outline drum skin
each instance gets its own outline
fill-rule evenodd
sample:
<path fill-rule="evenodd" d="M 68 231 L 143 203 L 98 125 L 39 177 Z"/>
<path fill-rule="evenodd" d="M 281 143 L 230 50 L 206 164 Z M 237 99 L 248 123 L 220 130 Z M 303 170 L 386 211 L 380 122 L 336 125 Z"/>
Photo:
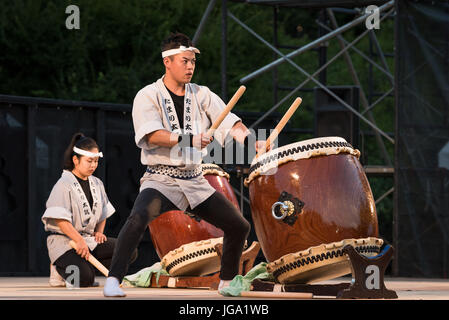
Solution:
<path fill-rule="evenodd" d="M 378 231 L 377 214 L 371 188 L 359 160 L 353 155 L 345 153 L 315 157 L 287 162 L 279 166 L 276 173 L 269 175 L 260 175 L 250 182 L 249 189 L 252 217 L 255 231 L 266 259 L 271 262 L 287 254 L 304 250 L 317 245 L 355 238 L 378 237 Z M 278 201 L 280 194 L 285 191 L 304 202 L 304 206 L 293 226 L 273 218 L 271 210 L 273 204 Z"/>
<path fill-rule="evenodd" d="M 174 210 L 163 213 L 149 224 L 149 229 L 152 241 L 159 258 L 163 258 L 168 253 L 188 243 L 215 238 L 223 237 L 224 234 L 222 230 L 203 220 L 199 221 L 181 211 Z M 239 208 L 237 199 L 227 178 L 216 174 L 204 174 L 204 176 L 209 183 L 216 191 L 220 192 L 238 208 Z"/>

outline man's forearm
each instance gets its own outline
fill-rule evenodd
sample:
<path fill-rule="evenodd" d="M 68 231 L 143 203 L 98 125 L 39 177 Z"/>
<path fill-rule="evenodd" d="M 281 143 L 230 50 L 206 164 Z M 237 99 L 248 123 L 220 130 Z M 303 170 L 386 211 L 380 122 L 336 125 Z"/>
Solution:
<path fill-rule="evenodd" d="M 244 144 L 244 141 L 247 135 L 248 136 L 250 134 L 250 130 L 241 122 L 243 121 L 238 121 L 238 122 L 234 124 L 234 125 L 229 133 L 235 140 L 241 144 Z"/>
<path fill-rule="evenodd" d="M 172 147 L 176 145 L 179 141 L 180 135 L 166 130 L 157 130 L 147 135 L 147 139 L 148 143 L 164 147 Z M 232 128 L 229 134 L 238 142 L 242 144 L 244 143 L 246 136 L 250 134 L 249 130 L 241 121 L 237 121 Z"/>
<path fill-rule="evenodd" d="M 172 147 L 176 145 L 178 143 L 179 135 L 175 133 L 167 131 L 168 130 L 157 130 L 147 135 L 147 139 L 148 143 L 164 147 Z"/>

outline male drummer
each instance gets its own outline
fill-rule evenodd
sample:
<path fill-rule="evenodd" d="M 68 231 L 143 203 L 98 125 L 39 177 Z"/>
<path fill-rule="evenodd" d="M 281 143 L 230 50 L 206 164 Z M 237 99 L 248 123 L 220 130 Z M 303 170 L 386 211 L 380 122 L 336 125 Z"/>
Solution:
<path fill-rule="evenodd" d="M 195 58 L 200 52 L 185 34 L 177 33 L 169 36 L 162 44 L 162 56 L 166 74 L 162 78 L 140 90 L 134 100 L 132 114 L 135 133 L 135 142 L 141 150 L 141 162 L 148 167 L 141 180 L 140 192 L 136 199 L 130 215 L 119 234 L 109 273 L 104 289 L 104 297 L 121 297 L 126 295 L 119 286 L 127 272 L 131 254 L 137 247 L 149 223 L 161 214 L 171 210 L 187 210 L 224 231 L 224 235 L 219 288 L 226 286 L 238 273 L 240 260 L 244 244 L 250 230 L 250 225 L 240 212 L 225 196 L 214 189 L 202 175 L 200 163 L 204 148 L 214 139 L 206 133 L 225 107 L 225 103 L 214 93 L 206 87 L 191 83 L 195 68 Z M 218 128 L 214 136 L 217 141 L 223 144 L 228 136 L 243 144 L 249 133 L 248 129 L 235 114 L 229 113 Z"/>

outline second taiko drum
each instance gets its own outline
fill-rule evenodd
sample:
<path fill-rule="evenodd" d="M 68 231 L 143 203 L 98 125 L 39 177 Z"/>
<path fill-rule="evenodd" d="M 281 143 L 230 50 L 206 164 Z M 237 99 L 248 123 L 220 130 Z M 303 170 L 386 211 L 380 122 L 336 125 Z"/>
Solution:
<path fill-rule="evenodd" d="M 189 243 L 216 238 L 223 237 L 223 231 L 207 222 L 192 215 L 187 212 L 176 210 L 163 213 L 149 224 L 149 230 L 153 244 L 158 255 L 161 259 L 169 252 Z M 211 186 L 215 188 L 217 192 L 220 192 L 238 208 L 239 208 L 237 199 L 229 182 L 229 176 L 220 166 L 213 164 L 202 164 L 202 173 Z"/>

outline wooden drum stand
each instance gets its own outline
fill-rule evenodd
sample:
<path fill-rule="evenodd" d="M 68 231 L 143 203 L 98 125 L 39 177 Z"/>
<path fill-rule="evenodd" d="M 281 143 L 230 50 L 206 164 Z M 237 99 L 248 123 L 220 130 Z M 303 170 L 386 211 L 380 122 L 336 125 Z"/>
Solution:
<path fill-rule="evenodd" d="M 366 299 L 397 299 L 398 297 L 395 291 L 386 289 L 384 282 L 384 277 L 385 271 L 392 257 L 394 251 L 392 246 L 386 245 L 379 254 L 373 257 L 366 257 L 360 254 L 351 246 L 347 245 L 342 249 L 348 256 L 350 261 L 352 272 L 352 279 L 351 283 L 328 284 L 285 284 L 283 285 L 257 279 L 252 282 L 251 291 L 276 292 L 295 292 L 310 293 L 314 296 L 331 296 L 341 299 L 353 299 L 357 298 Z"/>

